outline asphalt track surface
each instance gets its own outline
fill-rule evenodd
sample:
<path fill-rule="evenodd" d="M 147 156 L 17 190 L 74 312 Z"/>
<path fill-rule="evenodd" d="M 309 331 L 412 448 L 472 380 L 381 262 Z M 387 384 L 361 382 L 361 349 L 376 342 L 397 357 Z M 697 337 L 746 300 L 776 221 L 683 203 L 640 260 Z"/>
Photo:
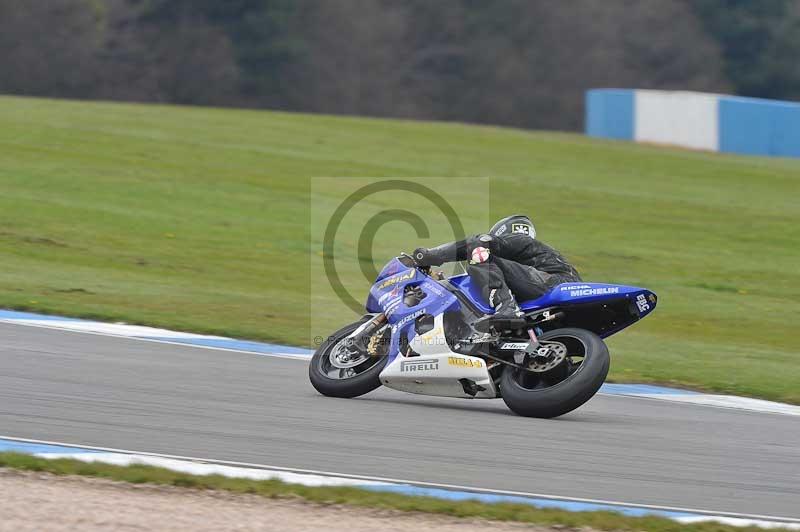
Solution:
<path fill-rule="evenodd" d="M 632 503 L 800 518 L 800 418 L 619 396 L 597 396 L 579 410 L 555 420 L 527 419 L 510 414 L 501 400 L 464 400 L 415 396 L 382 389 L 355 400 L 323 398 L 308 383 L 306 361 L 172 345 L 0 323 L 0 434 L 7 436 L 360 475 Z"/>

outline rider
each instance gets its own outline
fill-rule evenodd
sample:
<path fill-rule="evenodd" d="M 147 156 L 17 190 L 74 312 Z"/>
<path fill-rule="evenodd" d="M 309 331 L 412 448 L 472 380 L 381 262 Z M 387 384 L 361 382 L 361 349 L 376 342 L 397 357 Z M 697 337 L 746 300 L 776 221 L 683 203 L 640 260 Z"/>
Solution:
<path fill-rule="evenodd" d="M 488 331 L 490 327 L 509 327 L 522 324 L 522 315 L 513 294 L 522 301 L 537 298 L 553 287 L 561 283 L 582 281 L 577 271 L 559 252 L 540 241 L 535 239 L 536 233 L 533 223 L 528 216 L 512 215 L 498 221 L 487 234 L 475 235 L 460 241 L 443 244 L 433 248 L 419 248 L 414 251 L 414 258 L 420 266 L 439 266 L 444 263 L 469 259 L 468 274 L 480 288 L 484 297 L 495 310 L 494 314 L 482 318 L 473 324 L 477 330 Z"/>

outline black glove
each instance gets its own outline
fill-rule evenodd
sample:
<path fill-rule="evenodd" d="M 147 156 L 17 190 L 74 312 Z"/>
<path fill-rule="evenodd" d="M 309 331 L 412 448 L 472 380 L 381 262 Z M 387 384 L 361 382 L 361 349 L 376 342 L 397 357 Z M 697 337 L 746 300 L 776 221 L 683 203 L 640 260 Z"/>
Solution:
<path fill-rule="evenodd" d="M 413 257 L 418 266 L 424 267 L 437 266 L 441 265 L 443 263 L 427 248 L 416 248 L 413 253 Z"/>
<path fill-rule="evenodd" d="M 473 242 L 473 247 L 484 247 L 494 251 L 495 243 L 494 239 L 491 235 L 487 234 L 481 234 L 476 237 Z"/>
<path fill-rule="evenodd" d="M 467 256 L 467 245 L 465 240 L 447 243 L 431 248 L 418 248 L 414 251 L 413 256 L 418 265 L 427 267 L 432 266 L 440 266 L 445 263 L 466 260 Z"/>

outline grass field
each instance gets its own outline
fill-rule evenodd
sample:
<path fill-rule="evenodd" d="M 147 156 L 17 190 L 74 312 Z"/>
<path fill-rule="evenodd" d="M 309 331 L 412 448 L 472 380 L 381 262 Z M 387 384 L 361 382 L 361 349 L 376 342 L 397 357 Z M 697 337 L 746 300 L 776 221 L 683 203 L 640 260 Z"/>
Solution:
<path fill-rule="evenodd" d="M 0 108 L 0 307 L 118 320 L 309 346 L 311 333 L 326 334 L 349 317 L 317 310 L 322 301 L 309 299 L 310 260 L 318 250 L 310 231 L 311 205 L 325 200 L 326 188 L 310 185 L 312 176 L 342 176 L 342 187 L 356 177 L 487 177 L 491 193 L 459 186 L 452 198 L 457 206 L 487 204 L 495 218 L 516 211 L 533 215 L 541 238 L 571 258 L 586 280 L 641 285 L 660 295 L 658 312 L 608 342 L 613 354 L 612 380 L 658 382 L 800 403 L 800 355 L 795 343 L 800 307 L 800 162 L 728 156 L 593 140 L 575 135 L 437 123 L 409 122 L 247 111 L 58 101 L 1 97 Z M 342 273 L 350 283 L 361 282 L 355 255 Z M 390 247 L 376 245 L 377 263 L 390 257 Z M 468 233 L 485 229 L 478 220 L 466 219 Z M 406 241 L 406 251 L 419 243 Z"/>

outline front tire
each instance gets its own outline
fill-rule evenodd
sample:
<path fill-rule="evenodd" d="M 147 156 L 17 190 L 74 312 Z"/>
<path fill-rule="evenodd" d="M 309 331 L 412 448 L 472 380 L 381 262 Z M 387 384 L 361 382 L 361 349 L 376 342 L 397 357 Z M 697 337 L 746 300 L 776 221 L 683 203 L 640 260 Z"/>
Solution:
<path fill-rule="evenodd" d="M 547 332 L 538 338 L 543 342 L 550 341 L 563 343 L 567 348 L 569 355 L 561 365 L 547 373 L 535 373 L 509 366 L 504 369 L 500 381 L 500 389 L 503 400 L 512 411 L 522 416 L 542 418 L 553 418 L 567 413 L 582 405 L 595 395 L 605 380 L 609 370 L 610 358 L 607 347 L 599 336 L 588 330 L 573 328 L 564 328 Z M 579 362 L 573 362 L 572 357 L 582 358 Z M 555 383 L 549 383 L 547 379 L 552 379 Z"/>
<path fill-rule="evenodd" d="M 379 375 L 389 359 L 385 356 L 371 357 L 365 357 L 363 362 L 351 368 L 339 369 L 333 366 L 331 362 L 331 353 L 346 338 L 369 318 L 365 319 L 349 325 L 332 334 L 326 341 L 322 343 L 312 357 L 309 367 L 309 378 L 314 388 L 323 395 L 331 397 L 346 398 L 351 398 L 366 394 L 381 386 Z"/>

